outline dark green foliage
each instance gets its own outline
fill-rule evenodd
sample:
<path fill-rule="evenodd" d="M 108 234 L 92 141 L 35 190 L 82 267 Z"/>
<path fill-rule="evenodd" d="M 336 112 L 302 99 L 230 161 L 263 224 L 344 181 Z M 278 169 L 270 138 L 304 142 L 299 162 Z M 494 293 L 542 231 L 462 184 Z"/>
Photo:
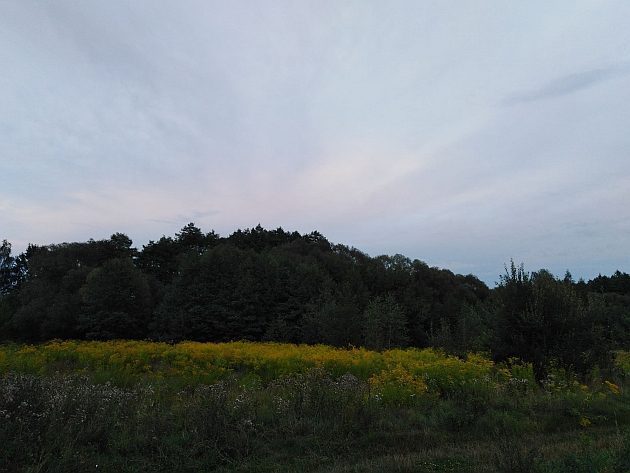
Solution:
<path fill-rule="evenodd" d="M 605 293 L 613 293 L 621 295 L 626 295 L 630 296 L 630 274 L 623 272 L 617 271 L 609 277 L 600 275 L 587 283 L 587 287 L 590 292 Z"/>
<path fill-rule="evenodd" d="M 499 360 L 517 356 L 534 363 L 538 379 L 542 381 L 550 363 L 584 374 L 595 366 L 605 370 L 610 364 L 611 350 L 627 348 L 630 338 L 630 275 L 621 272 L 575 283 L 569 272 L 560 280 L 544 270 L 530 275 L 512 265 L 493 291 L 473 275 L 459 275 L 401 255 L 372 257 L 354 248 L 330 242 L 318 232 L 303 234 L 277 229 L 268 231 L 259 225 L 222 237 L 213 232 L 205 233 L 191 222 L 172 237 L 164 236 L 137 251 L 128 236 L 117 232 L 106 240 L 29 247 L 25 253 L 14 257 L 6 240 L 0 247 L 0 338 L 35 341 L 57 338 L 141 338 L 147 336 L 164 340 L 222 341 L 240 339 L 349 345 L 439 347 L 460 357 L 471 351 L 491 351 Z M 387 314 L 396 314 L 391 323 L 385 321 Z"/>
<path fill-rule="evenodd" d="M 544 430 L 549 414 L 549 395 L 516 396 L 506 393 L 487 398 L 485 410 L 464 401 L 435 400 L 406 409 L 382 404 L 370 395 L 370 385 L 349 375 L 333 378 L 318 370 L 263 382 L 236 376 L 212 385 L 199 384 L 183 388 L 161 383 L 138 382 L 121 388 L 114 382 L 96 383 L 87 376 L 57 375 L 49 377 L 10 373 L 0 377 L 0 472 L 37 471 L 60 472 L 77 471 L 132 472 L 144 471 L 311 472 L 486 472 L 586 473 L 597 472 L 626 473 L 630 464 L 629 416 L 619 417 L 616 425 L 611 422 L 628 399 L 603 399 L 595 406 L 582 405 L 584 400 L 559 393 L 553 396 L 553 410 L 560 426 L 553 434 Z M 605 414 L 600 426 L 581 428 L 575 414 L 576 408 L 584 415 Z"/>
<path fill-rule="evenodd" d="M 601 317 L 589 317 L 589 312 L 578 295 L 570 279 L 559 280 L 546 270 L 530 274 L 525 272 L 522 265 L 518 268 L 512 263 L 495 292 L 498 300 L 497 313 L 497 338 L 494 348 L 496 357 L 504 360 L 513 357 L 532 363 L 536 380 L 540 383 L 546 378 L 549 368 L 553 365 L 572 371 L 585 374 L 596 365 L 603 368 L 608 367 L 612 347 L 609 340 L 603 332 L 604 326 Z M 596 310 L 595 305 L 590 305 L 590 312 Z"/>
<path fill-rule="evenodd" d="M 357 297 L 346 287 L 342 287 L 337 293 L 323 297 L 320 305 L 311 313 L 305 317 L 303 328 L 306 341 L 310 343 L 322 343 L 337 346 L 360 345 L 362 341 L 361 325 L 362 323 L 361 304 Z"/>
<path fill-rule="evenodd" d="M 379 350 L 404 347 L 408 345 L 409 339 L 407 329 L 407 318 L 402 308 L 391 295 L 383 297 L 378 297 L 370 301 L 363 315 L 363 324 L 362 324 L 365 348 Z"/>
<path fill-rule="evenodd" d="M 597 350 L 602 347 L 607 348 L 611 345 L 616 349 L 621 349 L 628 348 L 630 341 L 630 295 L 620 295 L 616 293 L 589 293 L 587 299 L 587 317 L 592 326 L 593 334 L 605 343 L 592 347 Z"/>
<path fill-rule="evenodd" d="M 14 338 L 35 341 L 57 338 L 73 338 L 83 335 L 78 325 L 78 318 L 82 310 L 82 299 L 79 292 L 91 271 L 116 258 L 132 259 L 137 251 L 131 247 L 131 240 L 124 234 L 116 233 L 108 240 L 95 241 L 91 240 L 85 243 L 65 243 L 56 245 L 40 246 L 31 245 L 21 257 L 24 275 L 17 291 L 15 309 L 6 324 L 8 333 Z"/>
<path fill-rule="evenodd" d="M 540 453 L 535 449 L 528 448 L 520 445 L 514 438 L 499 438 L 496 444 L 497 451 L 495 455 L 494 460 L 497 472 L 502 473 L 541 473 L 538 464 L 540 461 Z"/>
<path fill-rule="evenodd" d="M 26 274 L 26 263 L 24 254 L 16 257 L 11 255 L 11 244 L 7 240 L 3 240 L 0 246 L 0 297 L 8 295 L 11 292 L 18 289 Z"/>
<path fill-rule="evenodd" d="M 329 289 L 333 284 L 329 276 L 320 266 L 310 259 L 306 258 L 297 258 L 283 249 L 277 248 L 266 253 L 267 264 L 276 276 L 272 297 L 273 303 L 273 312 L 271 322 L 266 331 L 263 339 L 273 341 L 281 341 L 298 343 L 305 341 L 305 321 L 312 312 L 319 306 L 323 293 Z"/>
<path fill-rule="evenodd" d="M 224 341 L 232 339 L 261 339 L 272 313 L 271 308 L 274 286 L 277 276 L 262 256 L 251 250 L 242 250 L 230 245 L 219 245 L 200 256 L 192 255 L 183 262 L 179 273 L 158 311 L 153 330 L 158 338 L 172 340 L 211 340 Z"/>
<path fill-rule="evenodd" d="M 143 249 L 139 254 L 136 263 L 140 269 L 147 274 L 166 284 L 170 283 L 177 272 L 179 263 L 178 258 L 181 248 L 172 238 L 163 236 L 158 242 L 151 241 L 146 245 L 144 245 Z"/>
<path fill-rule="evenodd" d="M 147 274 L 156 279 L 163 284 L 171 283 L 175 276 L 182 261 L 190 254 L 201 255 L 204 251 L 217 245 L 220 240 L 219 236 L 212 231 L 205 234 L 192 223 L 188 223 L 180 232 L 176 234 L 174 238 L 163 236 L 156 242 L 151 240 L 136 257 L 136 265 Z"/>
<path fill-rule="evenodd" d="M 140 270 L 136 268 L 130 259 L 117 258 L 108 261 L 98 268 L 92 270 L 87 276 L 79 292 L 81 298 L 82 308 L 78 320 L 78 332 L 88 339 L 103 340 L 121 338 L 143 338 L 146 334 L 152 304 L 150 290 L 145 276 Z"/>
<path fill-rule="evenodd" d="M 288 244 L 303 237 L 297 232 L 288 233 L 281 228 L 274 230 L 266 230 L 259 224 L 251 229 L 241 230 L 239 229 L 227 238 L 227 242 L 241 249 L 252 249 L 258 252 Z M 320 237 L 322 235 L 316 234 Z"/>

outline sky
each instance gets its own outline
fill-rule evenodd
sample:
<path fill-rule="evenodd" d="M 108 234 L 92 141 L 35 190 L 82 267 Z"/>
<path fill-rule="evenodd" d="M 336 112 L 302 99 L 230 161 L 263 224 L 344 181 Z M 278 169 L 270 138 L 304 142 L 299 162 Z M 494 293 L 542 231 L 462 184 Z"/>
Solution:
<path fill-rule="evenodd" d="M 568 268 L 576 279 L 630 268 L 630 1 L 615 1 L 331 1 L 81 0 L 0 0 L 0 239 L 7 238 L 18 253 L 28 245 L 107 238 L 114 232 L 127 233 L 138 247 L 163 235 L 172 235 L 189 222 L 224 235 L 256 225 L 305 232 L 317 230 L 333 241 L 356 247 L 372 255 L 400 253 L 462 274 L 473 273 L 492 286 L 511 259 L 531 270 L 547 268 L 561 277 Z"/>

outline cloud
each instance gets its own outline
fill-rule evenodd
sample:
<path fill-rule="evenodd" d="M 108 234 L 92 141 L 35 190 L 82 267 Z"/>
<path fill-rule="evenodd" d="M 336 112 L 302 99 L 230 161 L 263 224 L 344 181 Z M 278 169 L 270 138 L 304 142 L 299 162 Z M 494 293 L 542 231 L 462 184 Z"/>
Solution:
<path fill-rule="evenodd" d="M 509 105 L 532 102 L 560 97 L 572 94 L 606 81 L 622 76 L 630 74 L 630 64 L 626 63 L 616 65 L 602 68 L 583 71 L 562 76 L 546 84 L 539 88 L 514 94 L 504 99 L 504 104 Z"/>
<path fill-rule="evenodd" d="M 536 261 L 542 254 L 578 275 L 581 267 L 605 271 L 616 260 L 629 265 L 619 222 L 627 221 L 629 195 L 619 180 L 630 175 L 628 122 L 630 91 L 625 82 L 630 65 L 620 61 L 630 43 L 630 4 L 586 1 L 473 5 L 405 1 L 366 5 L 362 1 L 249 3 L 191 0 L 172 6 L 151 0 L 131 2 L 0 2 L 0 187 L 0 236 L 20 245 L 107 237 L 117 230 L 128 233 L 137 244 L 177 232 L 188 221 L 223 234 L 258 224 L 307 231 L 317 229 L 334 241 L 351 244 L 374 254 L 399 253 L 481 275 L 491 281 L 510 257 Z M 548 100 L 590 89 L 583 100 Z M 504 97 L 503 105 L 526 103 L 536 106 L 495 106 Z M 585 64 L 609 66 L 586 69 Z"/>
<path fill-rule="evenodd" d="M 197 224 L 207 220 L 207 218 L 218 215 L 221 212 L 217 210 L 211 210 L 209 211 L 194 212 L 187 214 L 179 214 L 158 219 L 154 218 L 147 219 L 147 221 L 154 223 L 162 224 L 166 224 L 170 226 L 175 225 L 184 225 L 192 222 Z"/>

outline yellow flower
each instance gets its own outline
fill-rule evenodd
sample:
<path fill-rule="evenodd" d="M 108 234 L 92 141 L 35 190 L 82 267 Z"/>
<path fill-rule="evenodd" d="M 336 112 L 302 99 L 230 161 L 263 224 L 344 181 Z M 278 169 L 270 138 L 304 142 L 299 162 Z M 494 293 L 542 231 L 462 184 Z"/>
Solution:
<path fill-rule="evenodd" d="M 619 386 L 607 380 L 603 382 L 613 395 L 620 395 L 621 393 Z"/>

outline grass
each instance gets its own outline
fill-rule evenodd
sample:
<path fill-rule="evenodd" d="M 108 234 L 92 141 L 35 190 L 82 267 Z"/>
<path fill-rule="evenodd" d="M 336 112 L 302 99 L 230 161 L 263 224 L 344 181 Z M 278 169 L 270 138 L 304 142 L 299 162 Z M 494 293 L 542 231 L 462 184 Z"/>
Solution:
<path fill-rule="evenodd" d="M 523 383 L 523 366 L 508 372 L 485 361 L 474 361 L 469 373 L 465 363 L 436 353 L 360 354 L 360 360 L 376 360 L 372 366 L 365 362 L 358 371 L 339 372 L 340 360 L 352 367 L 351 354 L 332 352 L 337 364 L 327 365 L 325 360 L 306 367 L 298 346 L 239 344 L 240 350 L 252 350 L 260 355 L 256 365 L 232 346 L 208 346 L 205 353 L 221 353 L 221 374 L 208 383 L 201 374 L 183 368 L 178 376 L 166 362 L 154 363 L 151 371 L 115 369 L 108 362 L 94 362 L 69 353 L 84 348 L 79 342 L 58 342 L 69 351 L 63 358 L 47 347 L 0 346 L 0 444 L 0 472 L 56 472 L 91 471 L 142 472 L 150 471 L 287 472 L 533 472 L 537 473 L 576 472 L 628 473 L 630 469 L 630 398 L 624 385 L 602 382 L 586 387 L 559 373 L 543 390 Z M 282 349 L 294 355 L 289 363 L 282 362 Z M 326 347 L 318 347 L 317 356 L 328 353 Z M 261 353 L 274 353 L 269 364 Z M 388 368 L 387 356 L 398 361 Z M 103 352 L 115 345 L 109 343 L 100 347 Z M 90 344 L 89 349 L 98 354 L 98 345 Z M 285 366 L 298 367 L 291 373 Z"/>

